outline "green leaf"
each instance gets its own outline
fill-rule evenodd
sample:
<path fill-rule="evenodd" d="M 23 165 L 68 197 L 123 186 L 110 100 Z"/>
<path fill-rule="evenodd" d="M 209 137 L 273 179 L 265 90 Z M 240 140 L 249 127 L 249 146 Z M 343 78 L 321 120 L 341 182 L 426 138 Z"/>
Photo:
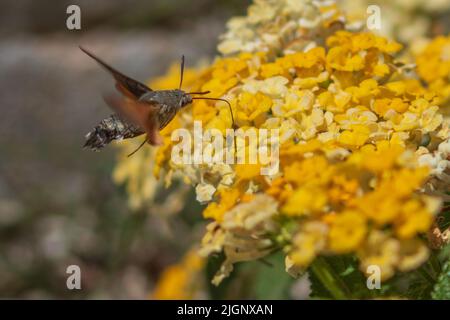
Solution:
<path fill-rule="evenodd" d="M 283 252 L 279 251 L 259 260 L 239 263 L 234 264 L 234 270 L 219 286 L 209 285 L 209 294 L 212 299 L 290 299 L 289 290 L 292 284 L 295 280 L 285 271 Z M 209 282 L 220 267 L 226 257 L 222 254 L 209 258 L 206 270 L 207 278 Z"/>
<path fill-rule="evenodd" d="M 440 250 L 439 255 L 439 259 L 443 260 L 441 261 L 445 261 L 449 259 L 450 259 L 450 244 L 447 244 Z"/>
<path fill-rule="evenodd" d="M 399 290 L 399 294 L 409 299 L 419 300 L 428 300 L 431 296 L 431 292 L 433 288 L 429 281 L 425 280 L 422 276 L 418 276 L 419 270 L 408 273 L 398 277 L 399 280 L 398 283 L 402 281 L 407 284 L 407 288 L 406 292 L 402 294 L 402 291 Z"/>
<path fill-rule="evenodd" d="M 431 295 L 433 299 L 438 300 L 449 300 L 450 298 L 450 260 L 447 260 L 444 265 L 442 269 L 442 271 L 438 278 L 438 280 L 434 287 L 433 291 Z"/>
<path fill-rule="evenodd" d="M 329 269 L 330 276 L 334 278 L 333 282 L 340 287 L 342 291 L 346 296 L 346 298 L 360 299 L 377 296 L 382 292 L 379 290 L 368 290 L 366 282 L 366 278 L 358 268 L 359 262 L 355 256 L 351 255 L 340 255 L 342 256 L 320 257 Z M 309 278 L 311 282 L 311 297 L 320 298 L 333 298 L 332 292 L 330 292 L 331 288 L 327 288 L 327 284 L 322 283 L 323 279 L 319 279 L 318 275 L 313 272 L 315 268 L 311 268 L 309 274 Z"/>
<path fill-rule="evenodd" d="M 285 270 L 284 257 L 283 253 L 280 251 L 265 258 L 266 264 L 259 263 L 254 281 L 254 294 L 256 299 L 284 299 L 289 298 L 289 290 L 294 280 Z"/>
<path fill-rule="evenodd" d="M 314 299 L 331 299 L 333 298 L 330 293 L 325 287 L 314 272 L 313 273 L 311 269 L 308 269 L 308 278 L 310 282 L 310 297 Z"/>

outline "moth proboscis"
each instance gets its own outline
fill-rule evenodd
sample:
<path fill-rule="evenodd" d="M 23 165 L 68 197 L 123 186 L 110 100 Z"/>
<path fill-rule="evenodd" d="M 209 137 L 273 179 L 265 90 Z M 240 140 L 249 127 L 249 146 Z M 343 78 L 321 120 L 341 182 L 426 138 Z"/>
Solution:
<path fill-rule="evenodd" d="M 180 83 L 178 89 L 166 90 L 153 90 L 144 84 L 125 75 L 107 64 L 91 52 L 80 46 L 81 50 L 96 61 L 110 73 L 116 81 L 115 87 L 125 97 L 120 97 L 112 95 L 104 96 L 104 100 L 116 113 L 104 119 L 90 132 L 86 136 L 85 148 L 90 148 L 96 152 L 114 140 L 119 140 L 133 138 L 146 133 L 146 137 L 142 144 L 134 151 L 129 156 L 133 154 L 147 142 L 152 145 L 159 145 L 163 142 L 159 133 L 175 116 L 180 109 L 192 103 L 194 99 L 215 100 L 227 102 L 230 110 L 233 128 L 236 129 L 232 109 L 230 104 L 227 100 L 220 98 L 204 97 L 191 96 L 194 95 L 204 95 L 209 93 L 209 91 L 199 92 L 186 92 L 181 89 L 183 81 L 184 67 L 184 56 L 182 56 L 180 70 Z"/>

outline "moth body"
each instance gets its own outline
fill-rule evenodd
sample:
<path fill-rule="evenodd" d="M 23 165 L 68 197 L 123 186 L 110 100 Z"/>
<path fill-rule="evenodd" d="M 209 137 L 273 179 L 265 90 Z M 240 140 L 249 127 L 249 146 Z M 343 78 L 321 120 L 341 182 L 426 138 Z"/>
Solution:
<path fill-rule="evenodd" d="M 210 92 L 192 92 L 188 93 L 180 89 L 183 81 L 184 59 L 182 56 L 180 84 L 178 89 L 166 90 L 153 90 L 144 84 L 125 75 L 107 64 L 95 55 L 84 48 L 80 47 L 82 51 L 95 60 L 111 74 L 116 81 L 115 88 L 125 97 L 121 99 L 112 96 L 104 97 L 107 104 L 118 114 L 114 114 L 103 120 L 90 132 L 86 136 L 86 141 L 84 146 L 93 150 L 99 150 L 114 140 L 119 140 L 132 138 L 146 133 L 145 141 L 154 146 L 162 144 L 163 140 L 159 133 L 175 116 L 180 109 L 192 103 L 193 99 L 218 100 L 225 101 L 229 106 L 234 128 L 234 120 L 230 103 L 224 99 L 219 98 L 201 97 L 193 97 L 192 94 L 204 95 Z"/>
<path fill-rule="evenodd" d="M 108 117 L 104 119 L 90 132 L 86 136 L 86 141 L 84 147 L 87 147 L 95 151 L 99 150 L 110 143 L 115 140 L 119 140 L 132 138 L 136 137 L 145 133 L 141 128 L 122 119 L 116 114 L 113 114 Z"/>
<path fill-rule="evenodd" d="M 162 130 L 174 117 L 180 109 L 186 106 L 192 102 L 192 96 L 182 90 L 175 89 L 173 90 L 167 90 L 151 91 L 144 94 L 139 98 L 139 101 L 147 103 L 151 105 L 158 105 L 158 109 L 157 111 L 159 126 L 159 130 Z"/>

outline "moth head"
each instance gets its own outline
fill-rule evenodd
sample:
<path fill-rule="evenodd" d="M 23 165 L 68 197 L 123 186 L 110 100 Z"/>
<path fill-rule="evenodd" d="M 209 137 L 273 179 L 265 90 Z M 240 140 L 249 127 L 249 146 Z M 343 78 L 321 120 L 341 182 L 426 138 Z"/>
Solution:
<path fill-rule="evenodd" d="M 180 101 L 180 106 L 182 107 L 187 106 L 187 105 L 192 103 L 193 100 L 191 95 L 188 93 L 182 92 L 181 98 Z"/>

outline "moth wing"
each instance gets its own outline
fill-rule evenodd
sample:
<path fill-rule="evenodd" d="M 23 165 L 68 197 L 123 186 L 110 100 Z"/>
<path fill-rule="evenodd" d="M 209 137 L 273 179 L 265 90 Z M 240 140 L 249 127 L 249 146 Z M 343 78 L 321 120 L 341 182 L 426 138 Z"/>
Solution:
<path fill-rule="evenodd" d="M 129 98 L 137 100 L 144 94 L 153 90 L 142 83 L 127 76 L 110 66 L 103 61 L 92 53 L 84 48 L 80 46 L 80 49 L 85 53 L 92 58 L 107 70 L 113 76 L 116 81 L 116 89 L 124 95 Z"/>
<path fill-rule="evenodd" d="M 146 132 L 148 141 L 151 145 L 162 145 L 162 139 L 159 132 L 158 108 L 156 105 L 133 100 L 124 99 L 113 96 L 105 96 L 104 99 L 107 104 L 116 112 L 130 122 L 142 128 Z"/>

